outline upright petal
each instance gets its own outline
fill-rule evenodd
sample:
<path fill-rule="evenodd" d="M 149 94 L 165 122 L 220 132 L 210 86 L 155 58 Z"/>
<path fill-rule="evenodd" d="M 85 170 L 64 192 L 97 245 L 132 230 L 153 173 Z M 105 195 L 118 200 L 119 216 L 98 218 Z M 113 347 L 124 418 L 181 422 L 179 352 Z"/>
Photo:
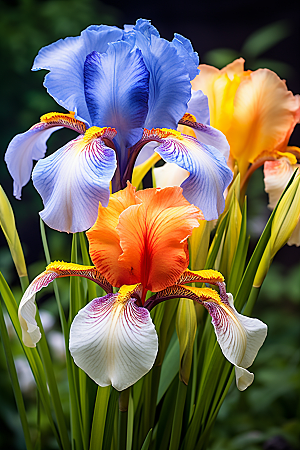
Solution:
<path fill-rule="evenodd" d="M 115 286 L 120 286 L 126 283 L 126 278 L 128 274 L 124 273 L 124 269 L 118 264 L 118 259 L 122 252 L 119 235 L 116 229 L 119 221 L 120 214 L 127 208 L 141 202 L 135 195 L 135 188 L 129 183 L 125 189 L 115 193 L 110 196 L 109 202 L 106 208 L 99 204 L 98 216 L 96 221 L 90 230 L 86 232 L 89 242 L 89 250 L 92 261 L 101 273 Z M 127 283 L 130 282 L 127 277 Z"/>
<path fill-rule="evenodd" d="M 175 33 L 172 43 L 178 52 L 179 56 L 181 56 L 186 67 L 186 69 L 189 74 L 190 80 L 193 80 L 199 73 L 198 64 L 199 66 L 199 60 L 198 53 L 194 51 L 190 40 L 184 37 L 179 34 Z"/>
<path fill-rule="evenodd" d="M 222 213 L 225 203 L 223 194 L 226 188 L 232 180 L 232 173 L 227 165 L 224 157 L 218 150 L 211 146 L 202 144 L 192 137 L 183 135 L 179 132 L 174 132 L 173 130 L 155 129 L 149 131 L 145 129 L 143 139 L 148 140 L 155 140 L 160 143 L 155 150 L 166 162 L 173 163 L 186 170 L 190 173 L 189 177 L 182 183 L 183 194 L 188 201 L 194 204 L 201 209 L 206 220 L 212 220 L 217 218 Z"/>
<path fill-rule="evenodd" d="M 91 124 L 91 121 L 85 100 L 83 71 L 85 59 L 87 55 L 94 51 L 101 53 L 106 52 L 109 43 L 122 39 L 124 31 L 112 26 L 99 25 L 101 26 L 91 26 L 82 32 L 80 36 L 72 37 L 61 39 L 41 49 L 34 61 L 32 69 L 33 71 L 44 69 L 51 71 L 45 78 L 44 84 L 49 94 L 62 106 L 71 111 L 75 111 L 76 117 Z"/>
<path fill-rule="evenodd" d="M 294 127 L 298 120 L 297 113 L 299 106 L 297 98 L 292 93 L 288 91 L 285 82 L 280 79 L 275 73 L 267 69 L 259 69 L 243 79 L 236 93 L 234 101 L 234 112 L 231 125 L 227 135 L 233 157 L 238 161 L 240 170 L 243 173 L 252 162 L 264 151 L 271 151 L 275 149 L 280 151 L 285 150 L 290 136 Z"/>
<path fill-rule="evenodd" d="M 41 117 L 41 122 L 32 126 L 29 130 L 24 133 L 16 135 L 12 140 L 9 145 L 5 155 L 5 159 L 9 171 L 14 181 L 14 195 L 17 199 L 21 199 L 21 191 L 23 186 L 25 186 L 30 179 L 34 160 L 38 160 L 44 157 L 47 148 L 46 143 L 51 134 L 63 127 L 69 128 L 80 133 L 84 133 L 85 129 L 85 124 L 74 119 L 74 114 L 50 113 Z"/>
<path fill-rule="evenodd" d="M 149 81 L 149 73 L 144 63 L 140 49 L 132 50 L 131 46 L 125 42 L 121 41 L 109 45 L 106 53 L 102 54 L 94 52 L 87 56 L 84 66 L 84 75 L 85 95 L 90 117 L 93 125 L 104 127 L 108 126 L 116 128 L 118 132 L 116 140 L 123 143 L 122 147 L 129 147 L 133 145 L 141 138 L 148 109 Z"/>
<path fill-rule="evenodd" d="M 196 91 L 192 89 L 192 94 L 191 98 L 188 103 L 188 106 L 187 113 L 191 114 L 195 117 L 197 122 L 200 123 L 207 125 L 210 125 L 210 115 L 208 101 L 208 97 L 200 90 Z"/>
<path fill-rule="evenodd" d="M 111 129 L 92 127 L 87 131 L 85 136 L 81 136 L 70 142 L 50 156 L 38 162 L 33 171 L 33 181 L 34 185 L 43 199 L 44 209 L 40 214 L 47 225 L 55 229 L 72 233 L 86 230 L 96 221 L 99 202 L 105 206 L 109 203 L 109 185 L 116 168 L 116 156 L 114 150 L 104 144 L 103 139 L 108 138 L 112 139 L 115 134 L 115 130 Z"/>
<path fill-rule="evenodd" d="M 199 226 L 198 221 L 203 217 L 198 208 L 188 203 L 182 195 L 182 190 L 178 187 L 160 189 L 149 189 L 137 192 L 136 196 L 141 200 L 140 204 L 128 207 L 120 216 L 117 228 L 120 238 L 120 245 L 123 251 L 119 258 L 119 265 L 124 268 L 124 273 L 128 273 L 128 279 L 141 283 L 146 290 L 157 291 L 175 283 L 181 274 L 188 267 L 187 238 L 191 235 L 193 228 Z"/>
<path fill-rule="evenodd" d="M 150 41 L 141 33 L 137 33 L 136 40 L 137 47 L 141 49 L 146 66 L 150 74 L 149 87 L 149 106 L 147 118 L 145 124 L 146 128 L 158 127 L 163 127 L 176 129 L 178 122 L 187 110 L 187 104 L 191 96 L 191 91 L 190 78 L 184 62 L 173 44 L 152 34 Z"/>
<path fill-rule="evenodd" d="M 150 370 L 154 364 L 158 349 L 158 338 L 149 311 L 135 304 L 135 299 L 130 297 L 136 286 L 124 286 L 118 294 L 109 294 L 104 297 L 95 299 L 79 312 L 73 321 L 70 331 L 70 341 L 69 348 L 76 364 L 83 370 L 100 386 L 107 386 L 111 384 L 116 389 L 120 391 L 132 385 Z"/>
<path fill-rule="evenodd" d="M 41 334 L 35 318 L 36 311 L 35 296 L 42 288 L 48 286 L 55 278 L 70 276 L 81 276 L 94 281 L 102 287 L 107 292 L 111 292 L 112 288 L 105 278 L 98 271 L 94 266 L 82 266 L 77 264 L 60 262 L 58 261 L 47 266 L 46 270 L 36 277 L 25 291 L 20 303 L 18 313 L 22 331 L 22 339 L 25 345 L 29 347 L 35 347 L 37 342 L 41 339 Z"/>

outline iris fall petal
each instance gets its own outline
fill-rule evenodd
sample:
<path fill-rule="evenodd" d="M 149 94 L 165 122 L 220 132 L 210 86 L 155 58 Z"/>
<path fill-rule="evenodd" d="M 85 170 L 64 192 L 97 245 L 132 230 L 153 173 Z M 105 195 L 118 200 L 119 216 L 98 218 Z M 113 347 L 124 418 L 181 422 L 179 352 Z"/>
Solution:
<path fill-rule="evenodd" d="M 114 150 L 106 146 L 101 137 L 97 137 L 87 140 L 82 135 L 70 142 L 50 156 L 38 162 L 34 169 L 32 177 L 34 185 L 43 199 L 44 209 L 40 214 L 45 223 L 52 228 L 72 233 L 87 230 L 96 220 L 99 201 L 106 206 L 109 199 L 109 184 L 116 168 L 116 156 Z"/>
<path fill-rule="evenodd" d="M 81 368 L 100 386 L 107 386 L 111 384 L 116 389 L 120 391 L 132 385 L 150 370 L 154 363 L 158 349 L 158 338 L 149 311 L 142 307 L 136 306 L 134 298 L 123 299 L 121 289 L 119 294 L 109 294 L 102 298 L 95 299 L 79 312 L 73 321 L 70 331 L 70 351 L 76 364 Z"/>

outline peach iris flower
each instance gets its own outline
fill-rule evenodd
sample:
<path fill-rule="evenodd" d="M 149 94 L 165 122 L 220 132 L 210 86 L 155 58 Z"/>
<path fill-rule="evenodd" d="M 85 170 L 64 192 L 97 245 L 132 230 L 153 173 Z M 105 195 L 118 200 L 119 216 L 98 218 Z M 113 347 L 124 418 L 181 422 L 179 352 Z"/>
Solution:
<path fill-rule="evenodd" d="M 287 89 L 285 81 L 280 79 L 275 73 L 267 69 L 259 69 L 255 71 L 244 71 L 244 60 L 240 58 L 220 70 L 214 67 L 206 65 L 199 65 L 200 73 L 192 82 L 192 89 L 201 89 L 208 97 L 211 125 L 224 133 L 230 145 L 230 165 L 237 161 L 242 180 L 248 177 L 258 166 L 262 165 L 264 161 L 277 159 L 284 155 L 288 157 L 292 164 L 296 164 L 295 149 L 287 147 L 291 134 L 300 117 L 300 95 L 295 96 Z M 249 169 L 250 164 L 254 165 Z"/>
<path fill-rule="evenodd" d="M 188 271 L 189 258 L 187 239 L 203 217 L 202 212 L 184 198 L 180 187 L 171 187 L 163 189 L 150 189 L 136 192 L 130 183 L 125 189 L 112 195 L 106 209 L 100 205 L 96 223 L 87 233 L 90 245 L 90 253 L 94 266 L 82 266 L 70 263 L 53 262 L 33 281 L 24 294 L 19 307 L 19 316 L 25 345 L 34 347 L 41 337 L 35 318 L 35 294 L 56 278 L 67 276 L 81 276 L 97 282 L 108 293 L 103 297 L 94 299 L 78 312 L 71 325 L 69 347 L 75 363 L 89 375 L 100 386 L 112 385 L 118 390 L 122 390 L 133 384 L 152 368 L 158 351 L 158 337 L 149 311 L 162 301 L 174 298 L 188 298 L 202 304 L 210 313 L 218 342 L 226 358 L 235 365 L 237 386 L 242 391 L 253 381 L 254 375 L 246 370 L 252 363 L 266 336 L 266 325 L 256 319 L 245 317 L 234 309 L 232 294 L 227 294 L 223 276 L 214 270 Z M 199 282 L 215 285 L 218 289 L 192 287 L 186 284 Z M 152 295 L 146 300 L 147 291 L 152 291 Z M 118 293 L 113 293 L 113 287 L 120 288 Z"/>

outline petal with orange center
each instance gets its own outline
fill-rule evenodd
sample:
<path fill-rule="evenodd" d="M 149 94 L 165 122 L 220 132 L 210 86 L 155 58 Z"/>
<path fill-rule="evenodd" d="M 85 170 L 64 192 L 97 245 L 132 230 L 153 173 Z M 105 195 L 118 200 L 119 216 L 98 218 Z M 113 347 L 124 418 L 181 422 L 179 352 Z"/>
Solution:
<path fill-rule="evenodd" d="M 120 214 L 130 206 L 135 205 L 141 201 L 135 195 L 135 188 L 129 183 L 125 189 L 110 196 L 109 205 L 105 208 L 100 205 L 99 207 L 97 220 L 91 229 L 86 232 L 89 242 L 89 250 L 92 261 L 97 268 L 107 279 L 113 286 L 120 286 L 124 284 L 135 284 L 130 282 L 130 273 L 125 272 L 117 260 L 122 253 L 120 245 L 120 239 L 117 230 Z"/>
<path fill-rule="evenodd" d="M 274 149 L 281 150 L 283 145 L 286 145 L 293 128 L 295 125 L 298 106 L 298 102 L 291 92 L 288 91 L 285 82 L 278 77 L 275 73 L 267 69 L 260 69 L 243 78 L 240 85 L 236 93 L 234 103 L 234 111 L 231 126 L 227 136 L 233 157 L 238 161 L 240 172 L 244 174 L 249 164 L 255 160 L 262 151 L 270 151 Z"/>
<path fill-rule="evenodd" d="M 145 290 L 157 291 L 174 284 L 188 265 L 187 238 L 191 235 L 193 228 L 200 226 L 198 220 L 203 218 L 201 211 L 185 199 L 182 194 L 182 189 L 178 187 L 169 187 L 162 189 L 149 189 L 137 192 L 136 195 L 143 203 L 131 206 L 122 213 L 117 228 L 120 238 L 120 242 L 123 252 L 119 258 L 120 266 L 130 273 L 130 283 L 142 283 Z"/>

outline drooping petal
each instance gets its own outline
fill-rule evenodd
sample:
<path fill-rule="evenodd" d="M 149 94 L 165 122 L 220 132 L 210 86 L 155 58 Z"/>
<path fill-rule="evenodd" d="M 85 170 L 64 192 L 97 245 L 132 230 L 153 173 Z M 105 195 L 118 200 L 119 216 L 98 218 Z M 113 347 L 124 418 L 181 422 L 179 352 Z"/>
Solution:
<path fill-rule="evenodd" d="M 32 69 L 33 71 L 44 69 L 51 71 L 45 78 L 44 84 L 51 96 L 62 106 L 70 111 L 74 111 L 78 118 L 91 124 L 91 119 L 87 108 L 84 91 L 84 63 L 87 55 L 94 51 L 101 53 L 107 52 L 109 42 L 114 42 L 122 39 L 124 32 L 116 27 L 101 25 L 99 26 L 91 26 L 82 32 L 80 36 L 72 37 L 61 39 L 41 49 L 34 61 Z"/>
<path fill-rule="evenodd" d="M 163 127 L 176 129 L 178 122 L 187 110 L 187 104 L 191 96 L 191 91 L 190 78 L 182 58 L 178 53 L 175 47 L 169 42 L 152 34 L 150 40 L 140 33 L 136 32 L 136 46 L 141 49 L 146 66 L 150 74 L 149 87 L 149 94 L 148 113 L 145 124 L 145 128 L 159 127 Z"/>
<path fill-rule="evenodd" d="M 80 133 L 84 133 L 85 129 L 85 124 L 76 120 L 72 114 L 50 113 L 41 117 L 41 122 L 33 126 L 26 132 L 15 136 L 10 143 L 5 154 L 5 159 L 9 171 L 14 181 L 14 195 L 17 199 L 21 198 L 22 187 L 26 185 L 30 179 L 34 160 L 38 160 L 44 157 L 47 148 L 46 143 L 51 134 L 63 127 L 69 128 Z"/>
<path fill-rule="evenodd" d="M 171 130 L 166 130 L 154 129 L 150 131 L 145 130 L 142 138 L 157 141 L 161 144 L 155 150 L 166 162 L 173 163 L 186 170 L 190 173 L 189 177 L 182 183 L 183 194 L 188 201 L 194 204 L 201 209 L 206 220 L 212 220 L 217 218 L 222 213 L 225 203 L 223 195 L 224 191 L 232 179 L 232 173 L 227 165 L 224 157 L 218 150 L 211 146 L 202 144 L 193 138 Z"/>
<path fill-rule="evenodd" d="M 196 301 L 204 306 L 208 311 L 211 316 L 217 339 L 224 356 L 236 367 L 236 379 L 238 390 L 245 390 L 252 382 L 254 378 L 253 374 L 246 370 L 253 362 L 267 335 L 267 327 L 264 323 L 257 319 L 247 317 L 238 313 L 234 307 L 232 294 L 224 294 L 220 289 L 220 297 L 215 290 L 208 288 L 197 288 L 189 286 L 174 285 L 156 293 L 147 300 L 144 307 L 150 310 L 159 303 L 164 300 L 175 298 L 187 298 Z M 199 271 L 203 276 L 198 276 L 204 281 L 206 276 L 209 278 L 219 278 L 218 272 L 210 271 Z M 188 277 L 185 282 L 192 282 L 193 273 L 187 273 Z"/>
<path fill-rule="evenodd" d="M 43 199 L 44 209 L 40 214 L 47 225 L 55 229 L 72 233 L 86 230 L 96 221 L 99 202 L 106 207 L 109 199 L 109 185 L 116 168 L 116 158 L 115 151 L 104 144 L 103 139 L 107 138 L 111 140 L 115 134 L 115 130 L 111 129 L 92 127 L 85 134 L 70 142 L 50 156 L 38 162 L 34 169 L 32 177 L 34 185 Z"/>
<path fill-rule="evenodd" d="M 102 276 L 96 268 L 92 266 L 82 266 L 77 264 L 60 262 L 58 261 L 47 266 L 46 270 L 35 278 L 26 290 L 19 305 L 18 313 L 22 331 L 22 339 L 25 345 L 29 347 L 35 347 L 37 342 L 41 339 L 41 334 L 35 318 L 36 311 L 35 296 L 42 288 L 47 286 L 55 279 L 60 277 L 75 276 L 79 276 L 87 278 L 94 281 L 102 287 L 107 292 L 112 292 L 112 288 L 104 276 Z"/>
<path fill-rule="evenodd" d="M 181 132 L 185 133 L 187 127 L 191 127 L 195 135 L 195 136 L 199 142 L 204 144 L 209 145 L 217 149 L 224 156 L 227 162 L 229 156 L 230 148 L 226 136 L 222 132 L 212 126 L 199 123 L 192 121 L 187 113 L 179 122 L 180 125 L 184 125 L 184 130 Z M 193 134 L 187 133 L 189 135 Z"/>
<path fill-rule="evenodd" d="M 148 372 L 154 364 L 158 349 L 158 338 L 149 311 L 142 307 L 138 307 L 135 303 L 135 299 L 130 296 L 136 286 L 124 286 L 118 294 L 110 294 L 104 297 L 95 299 L 79 312 L 73 321 L 70 331 L 70 351 L 76 364 L 83 370 L 100 386 L 107 386 L 111 384 L 116 389 L 120 391 L 132 385 Z M 127 292 L 123 294 L 124 287 Z"/>
<path fill-rule="evenodd" d="M 257 319 L 244 316 L 238 313 L 234 307 L 232 294 L 228 294 L 228 305 L 223 303 L 217 304 L 213 302 L 204 302 L 204 305 L 208 310 L 211 316 L 218 342 L 225 357 L 237 367 L 236 378 L 237 386 L 239 390 L 244 390 L 252 383 L 254 376 L 246 370 L 253 362 L 267 335 L 267 327 L 264 323 Z"/>
<path fill-rule="evenodd" d="M 118 132 L 116 139 L 123 144 L 121 147 L 131 147 L 141 138 L 148 109 L 149 81 L 149 73 L 144 63 L 140 49 L 132 50 L 131 46 L 123 41 L 109 44 L 106 53 L 102 54 L 94 52 L 87 56 L 84 66 L 84 74 L 85 96 L 89 112 L 93 125 L 104 127 L 108 126 L 116 128 Z"/>
<path fill-rule="evenodd" d="M 265 190 L 269 196 L 269 208 L 274 209 L 279 199 L 292 175 L 297 166 L 295 165 L 291 165 L 288 158 L 283 157 L 279 159 L 274 161 L 266 161 L 264 164 L 264 176 Z"/>

